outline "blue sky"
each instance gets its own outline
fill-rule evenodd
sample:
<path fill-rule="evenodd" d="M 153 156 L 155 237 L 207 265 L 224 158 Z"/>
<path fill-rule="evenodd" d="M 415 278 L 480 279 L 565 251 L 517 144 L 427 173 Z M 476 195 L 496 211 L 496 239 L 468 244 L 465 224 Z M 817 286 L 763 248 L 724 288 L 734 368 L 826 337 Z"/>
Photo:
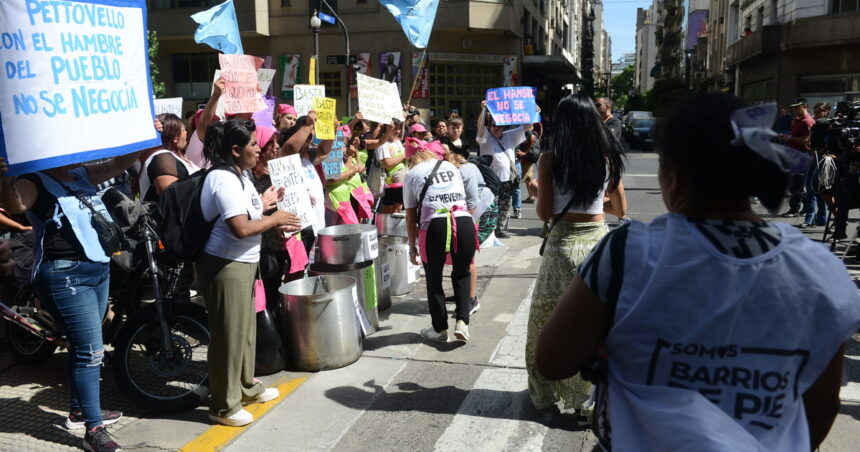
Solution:
<path fill-rule="evenodd" d="M 615 62 L 625 53 L 635 53 L 636 12 L 637 8 L 646 8 L 650 6 L 652 0 L 603 0 L 605 28 L 609 34 L 612 41 L 612 61 Z"/>

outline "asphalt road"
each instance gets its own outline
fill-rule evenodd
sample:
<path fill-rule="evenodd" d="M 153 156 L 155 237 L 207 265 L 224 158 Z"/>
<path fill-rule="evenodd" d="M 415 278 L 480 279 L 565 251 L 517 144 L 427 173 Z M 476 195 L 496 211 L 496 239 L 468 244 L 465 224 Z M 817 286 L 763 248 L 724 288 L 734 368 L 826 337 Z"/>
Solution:
<path fill-rule="evenodd" d="M 169 416 L 149 416 L 132 407 L 112 385 L 110 371 L 104 375 L 105 408 L 126 410 L 129 419 L 111 430 L 127 450 L 338 451 L 394 450 L 484 451 L 557 450 L 592 451 L 596 445 L 592 433 L 577 426 L 572 414 L 545 415 L 535 411 L 528 398 L 524 360 L 525 330 L 532 288 L 538 268 L 541 223 L 535 216 L 533 204 L 523 205 L 523 219 L 510 221 L 514 237 L 504 241 L 505 246 L 483 249 L 478 257 L 481 309 L 473 316 L 470 327 L 472 340 L 466 344 L 428 344 L 417 333 L 430 324 L 422 288 L 395 300 L 391 309 L 381 314 L 381 330 L 366 339 L 362 359 L 347 367 L 318 373 L 285 372 L 262 378 L 267 384 L 280 387 L 287 394 L 279 401 L 257 406 L 268 411 L 246 429 L 211 428 L 204 408 Z M 37 370 L 13 364 L 7 355 L 0 355 L 0 450 L 68 450 L 80 440 L 50 424 L 59 422 L 64 408 L 63 357 L 61 353 Z M 656 175 L 657 165 L 655 153 L 630 152 L 624 181 L 631 216 L 645 222 L 665 212 Z M 841 414 L 822 451 L 855 451 L 860 429 L 860 345 L 850 340 Z M 855 270 L 859 267 L 850 260 L 848 269 Z"/>

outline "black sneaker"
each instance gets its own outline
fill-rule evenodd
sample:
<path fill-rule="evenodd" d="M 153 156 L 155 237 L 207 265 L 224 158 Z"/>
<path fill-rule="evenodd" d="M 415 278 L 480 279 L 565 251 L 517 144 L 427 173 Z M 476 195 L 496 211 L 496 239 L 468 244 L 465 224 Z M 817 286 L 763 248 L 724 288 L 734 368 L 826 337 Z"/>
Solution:
<path fill-rule="evenodd" d="M 795 211 L 789 211 L 783 214 L 782 213 L 782 217 L 788 218 L 797 217 L 799 216 L 799 213 Z"/>
<path fill-rule="evenodd" d="M 503 239 L 510 238 L 510 236 L 507 232 L 503 232 L 500 231 L 496 232 L 495 237 Z"/>
<path fill-rule="evenodd" d="M 108 432 L 106 428 L 102 425 L 88 431 L 85 435 L 83 441 L 83 448 L 88 451 L 93 452 L 115 452 L 122 451 L 121 447 Z"/>
<path fill-rule="evenodd" d="M 470 316 L 472 315 L 479 310 L 481 306 L 476 297 L 475 298 L 471 298 L 469 302 L 470 304 L 470 310 L 469 312 Z"/>
<path fill-rule="evenodd" d="M 67 430 L 85 428 L 85 422 L 81 412 L 71 412 L 67 417 L 64 425 Z M 120 420 L 122 416 L 122 412 L 118 411 L 112 411 L 102 410 L 103 425 L 110 425 Z"/>

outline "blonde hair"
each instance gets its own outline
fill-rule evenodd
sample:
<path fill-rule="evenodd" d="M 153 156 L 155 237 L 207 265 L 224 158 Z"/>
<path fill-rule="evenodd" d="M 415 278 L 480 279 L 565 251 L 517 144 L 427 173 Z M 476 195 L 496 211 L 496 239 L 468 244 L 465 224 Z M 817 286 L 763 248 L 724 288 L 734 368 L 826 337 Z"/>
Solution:
<path fill-rule="evenodd" d="M 430 160 L 438 160 L 438 156 L 434 153 L 426 150 L 422 150 L 417 152 L 411 156 L 408 160 L 408 165 L 410 169 L 425 161 Z"/>
<path fill-rule="evenodd" d="M 467 163 L 467 160 L 461 155 L 450 151 L 446 153 L 445 160 L 453 164 L 455 167 L 460 168 L 462 165 Z"/>

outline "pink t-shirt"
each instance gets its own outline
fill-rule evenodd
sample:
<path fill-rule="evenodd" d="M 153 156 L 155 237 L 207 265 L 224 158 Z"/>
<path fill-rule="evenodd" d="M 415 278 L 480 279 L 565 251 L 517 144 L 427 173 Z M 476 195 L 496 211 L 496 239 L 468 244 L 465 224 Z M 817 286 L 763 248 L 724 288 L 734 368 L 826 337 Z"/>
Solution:
<path fill-rule="evenodd" d="M 190 160 L 198 167 L 205 170 L 211 166 L 209 162 L 203 155 L 203 150 L 204 144 L 199 138 L 196 130 L 191 136 L 188 142 L 185 155 Z"/>

